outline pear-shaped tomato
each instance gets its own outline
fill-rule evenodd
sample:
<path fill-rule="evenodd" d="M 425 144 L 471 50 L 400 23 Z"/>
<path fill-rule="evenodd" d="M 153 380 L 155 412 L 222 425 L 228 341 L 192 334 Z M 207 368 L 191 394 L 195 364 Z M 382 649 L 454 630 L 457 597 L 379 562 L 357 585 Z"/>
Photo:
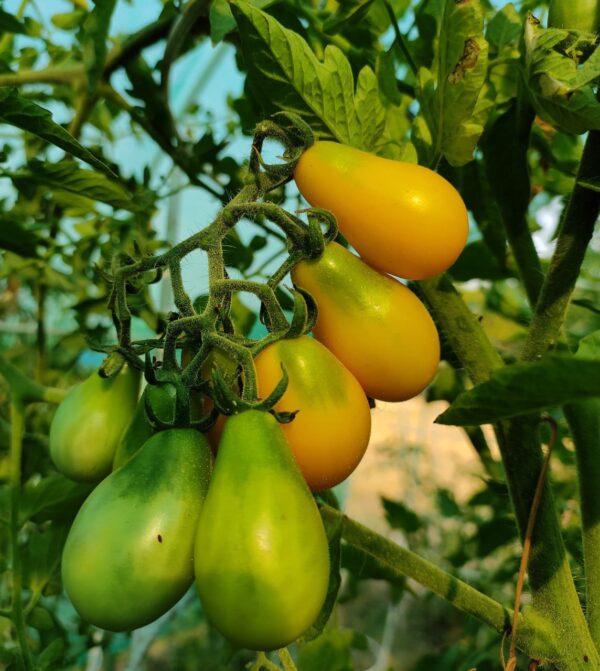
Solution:
<path fill-rule="evenodd" d="M 597 33 L 600 31 L 600 0 L 551 0 L 550 4 L 548 20 L 548 26 L 558 28 L 577 30 L 588 32 Z"/>
<path fill-rule="evenodd" d="M 319 512 L 275 418 L 270 413 L 248 410 L 229 418 L 225 424 L 209 492 L 200 517 L 195 549 L 196 582 L 205 613 L 214 626 L 236 646 L 259 650 L 268 650 L 286 646 L 302 634 L 314 621 L 323 605 L 328 585 L 329 563 L 327 540 Z"/>
<path fill-rule="evenodd" d="M 147 385 L 144 390 L 133 415 L 120 441 L 114 456 L 113 465 L 113 470 L 117 469 L 129 460 L 155 432 L 146 412 L 146 397 L 150 396 L 152 407 L 156 415 L 163 421 L 172 421 L 174 414 L 175 394 L 176 394 L 174 386 L 169 384 L 158 385 Z"/>
<path fill-rule="evenodd" d="M 452 265 L 466 244 L 468 232 L 468 214 L 462 198 L 453 186 L 438 174 L 422 166 L 378 157 L 349 146 L 320 140 L 302 154 L 295 170 L 294 178 L 301 193 L 311 205 L 328 209 L 336 216 L 340 230 L 370 266 L 382 271 L 408 279 L 421 279 L 439 274 Z"/>
<path fill-rule="evenodd" d="M 205 438 L 193 429 L 170 429 L 153 435 L 133 458 L 97 486 L 85 502 L 76 517 L 67 539 L 62 558 L 62 576 L 65 589 L 74 606 L 84 620 L 110 631 L 132 630 L 153 621 L 177 602 L 193 581 L 193 547 L 198 518 L 208 486 L 211 464 L 211 454 Z"/>
<path fill-rule="evenodd" d="M 71 479 L 84 482 L 97 482 L 110 473 L 115 453 L 124 432 L 135 412 L 139 390 L 139 373 L 125 364 L 120 372 L 110 378 L 103 378 L 96 372 L 83 382 L 72 389 L 58 407 L 51 425 L 49 440 L 50 455 L 57 469 Z"/>
<path fill-rule="evenodd" d="M 420 393 L 434 377 L 439 362 L 440 348 L 436 327 L 424 305 L 409 289 L 393 278 L 375 271 L 346 249 L 336 243 L 329 243 L 320 259 L 312 261 L 302 261 L 291 271 L 294 283 L 310 292 L 318 303 L 318 317 L 314 332 L 315 336 L 352 372 L 368 395 L 386 401 L 403 401 Z"/>
<path fill-rule="evenodd" d="M 280 340 L 269 346 L 258 355 L 255 362 L 258 379 L 259 396 L 266 398 L 281 378 L 281 363 L 285 366 L 289 379 L 288 386 L 285 393 L 275 409 L 279 411 L 298 411 L 294 419 L 281 427 L 309 487 L 315 492 L 334 486 L 346 478 L 356 468 L 366 449 L 370 435 L 371 419 L 368 401 L 363 390 L 357 380 L 331 352 L 314 338 L 304 336 L 297 338 Z"/>

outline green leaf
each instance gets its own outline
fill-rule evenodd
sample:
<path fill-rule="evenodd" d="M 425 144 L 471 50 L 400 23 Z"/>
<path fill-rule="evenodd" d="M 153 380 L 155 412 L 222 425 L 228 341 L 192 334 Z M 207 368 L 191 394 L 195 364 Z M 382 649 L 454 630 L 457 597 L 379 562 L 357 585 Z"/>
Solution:
<path fill-rule="evenodd" d="M 29 132 L 58 147 L 89 164 L 93 167 L 114 177 L 114 175 L 108 166 L 98 159 L 61 126 L 53 121 L 50 112 L 34 103 L 30 100 L 19 95 L 15 88 L 0 88 L 0 122 L 8 124 Z"/>
<path fill-rule="evenodd" d="M 483 15 L 480 3 L 473 0 L 464 0 L 460 2 L 446 2 L 439 41 L 439 45 L 433 69 L 420 68 L 417 77 L 417 96 L 421 106 L 420 121 L 416 131 L 418 138 L 425 137 L 423 123 L 427 125 L 432 141 L 432 154 L 428 162 L 435 161 L 442 155 L 454 166 L 463 165 L 472 159 L 473 151 L 481 134 L 492 104 L 484 85 L 487 69 L 488 44 L 483 35 Z"/>
<path fill-rule="evenodd" d="M 52 474 L 39 481 L 32 480 L 28 482 L 24 489 L 20 512 L 22 517 L 22 521 L 33 519 L 37 522 L 42 522 L 49 519 L 56 520 L 71 520 L 87 496 L 93 490 L 93 485 L 77 483 L 59 474 Z"/>
<path fill-rule="evenodd" d="M 332 518 L 326 517 L 324 520 L 328 543 L 330 562 L 330 568 L 328 588 L 326 598 L 319 614 L 311 626 L 302 636 L 302 641 L 310 641 L 318 637 L 323 631 L 330 617 L 336 603 L 341 581 L 340 569 L 341 553 L 341 542 L 343 523 L 343 519 L 341 516 Z"/>
<path fill-rule="evenodd" d="M 323 32 L 334 34 L 338 32 L 350 22 L 357 22 L 365 18 L 374 0 L 342 0 L 336 12 L 327 18 L 323 25 Z"/>
<path fill-rule="evenodd" d="M 0 33 L 26 34 L 27 30 L 25 24 L 20 21 L 13 15 L 1 9 L 0 10 Z"/>
<path fill-rule="evenodd" d="M 116 0 L 94 0 L 95 5 L 84 21 L 82 45 L 83 51 L 83 63 L 87 73 L 88 89 L 90 95 L 94 93 L 103 71 L 106 60 L 107 50 L 107 39 L 112 15 L 116 5 Z"/>
<path fill-rule="evenodd" d="M 141 208 L 129 192 L 119 183 L 108 178 L 105 174 L 83 169 L 71 161 L 64 161 L 53 164 L 36 161 L 31 161 L 27 167 L 12 173 L 5 173 L 18 185 L 22 183 L 29 184 L 33 183 L 43 185 L 57 191 L 65 191 L 97 201 L 106 203 L 116 208 L 120 208 L 132 211 L 137 211 Z"/>
<path fill-rule="evenodd" d="M 436 423 L 463 426 L 483 424 L 559 406 L 566 403 L 600 396 L 600 361 L 556 356 L 550 356 L 540 362 L 516 364 L 495 371 L 490 380 L 460 394 L 451 406 L 436 419 Z"/>
<path fill-rule="evenodd" d="M 42 530 L 30 531 L 23 555 L 23 564 L 24 582 L 33 593 L 41 594 L 49 583 L 57 576 L 63 547 L 69 529 L 68 525 L 57 525 L 53 524 Z"/>
<path fill-rule="evenodd" d="M 533 104 L 540 117 L 565 132 L 579 134 L 595 129 L 600 129 L 600 103 L 596 98 L 592 85 L 600 76 L 600 47 L 596 46 L 594 50 L 585 62 L 581 63 L 581 54 L 593 39 L 591 35 L 587 41 L 580 34 L 558 29 L 544 29 L 534 17 L 529 16 L 525 28 L 525 62 L 526 80 Z"/>
<path fill-rule="evenodd" d="M 586 336 L 580 340 L 576 355 L 577 358 L 600 361 L 600 329 Z"/>
<path fill-rule="evenodd" d="M 225 36 L 235 29 L 236 25 L 228 0 L 213 0 L 210 6 L 209 17 L 211 35 L 211 39 L 214 45 L 223 40 Z M 261 9 L 265 8 L 272 4 L 276 0 L 255 0 L 249 4 Z"/>
<path fill-rule="evenodd" d="M 37 247 L 41 242 L 39 236 L 32 231 L 27 230 L 23 226 L 23 222 L 16 217 L 2 213 L 0 216 L 0 248 L 14 253 L 26 258 L 35 258 L 38 256 Z"/>
<path fill-rule="evenodd" d="M 233 13 L 239 28 L 245 62 L 248 69 L 248 82 L 256 97 L 266 108 L 267 113 L 284 109 L 302 116 L 322 138 L 328 138 L 367 150 L 374 150 L 381 140 L 376 137 L 377 129 L 381 128 L 383 110 L 378 99 L 376 79 L 368 67 L 361 71 L 356 97 L 352 69 L 341 49 L 330 45 L 325 48 L 323 63 L 319 61 L 303 38 L 295 32 L 285 28 L 272 17 L 240 0 L 231 3 Z"/>
<path fill-rule="evenodd" d="M 327 630 L 318 638 L 301 647 L 298 654 L 298 671 L 355 671 L 355 666 L 352 658 L 351 649 L 356 648 L 364 650 L 366 646 L 365 637 L 350 629 L 332 629 Z"/>
<path fill-rule="evenodd" d="M 387 523 L 393 528 L 401 530 L 407 533 L 412 533 L 421 528 L 422 523 L 418 516 L 404 504 L 399 501 L 393 501 L 384 497 L 380 497 L 385 511 Z"/>
<path fill-rule="evenodd" d="M 482 240 L 477 240 L 467 245 L 457 260 L 448 271 L 456 281 L 464 282 L 475 278 L 493 280 L 503 279 L 507 277 L 507 273 L 500 265 L 486 243 Z"/>

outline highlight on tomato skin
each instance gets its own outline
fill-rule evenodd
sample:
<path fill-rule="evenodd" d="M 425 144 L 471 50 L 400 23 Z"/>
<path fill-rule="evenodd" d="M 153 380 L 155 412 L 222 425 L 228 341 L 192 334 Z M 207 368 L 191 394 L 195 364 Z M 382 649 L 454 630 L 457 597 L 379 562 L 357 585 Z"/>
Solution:
<path fill-rule="evenodd" d="M 307 336 L 280 340 L 267 347 L 255 358 L 259 396 L 266 397 L 281 379 L 283 363 L 289 379 L 287 390 L 275 408 L 279 411 L 298 411 L 292 422 L 280 425 L 309 488 L 316 492 L 335 486 L 347 478 L 358 465 L 366 451 L 370 436 L 371 424 L 370 408 L 365 394 L 359 383 L 346 367 L 325 347 L 315 339 Z"/>
<path fill-rule="evenodd" d="M 328 209 L 335 215 L 341 232 L 369 265 L 377 270 L 407 279 L 425 279 L 445 271 L 455 262 L 466 244 L 469 226 L 467 209 L 460 195 L 450 183 L 434 171 L 419 165 L 382 158 L 349 146 L 328 141 L 317 141 L 302 154 L 295 169 L 294 178 L 300 192 L 312 206 Z"/>
<path fill-rule="evenodd" d="M 349 251 L 337 243 L 329 243 L 320 259 L 300 261 L 291 272 L 294 284 L 310 292 L 318 304 L 318 316 L 313 334 L 349 369 L 369 396 L 384 401 L 402 401 L 416 396 L 431 382 L 436 373 L 440 357 L 440 345 L 436 327 L 424 304 L 405 286 L 397 280 L 374 270 Z"/>

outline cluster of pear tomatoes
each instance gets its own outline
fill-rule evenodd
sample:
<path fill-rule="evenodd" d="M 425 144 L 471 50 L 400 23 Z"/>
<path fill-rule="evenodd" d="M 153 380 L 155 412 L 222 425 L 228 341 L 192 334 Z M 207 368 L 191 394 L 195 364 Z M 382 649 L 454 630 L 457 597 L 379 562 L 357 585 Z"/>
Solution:
<path fill-rule="evenodd" d="M 280 648 L 295 640 L 314 622 L 326 599 L 329 577 L 328 541 L 312 492 L 328 489 L 345 479 L 362 459 L 370 437 L 369 397 L 389 401 L 407 400 L 422 391 L 436 374 L 440 350 L 436 328 L 424 304 L 397 278 L 420 279 L 440 273 L 454 262 L 466 242 L 468 224 L 465 206 L 455 189 L 436 173 L 421 167 L 378 158 L 352 148 L 329 142 L 317 142 L 301 155 L 293 177 L 309 204 L 333 211 L 341 231 L 362 257 L 331 241 L 318 259 L 300 261 L 292 270 L 293 284 L 313 294 L 319 309 L 313 335 L 279 340 L 266 348 L 254 359 L 260 397 L 267 397 L 279 381 L 283 364 L 290 382 L 274 410 L 297 413 L 289 424 L 280 424 L 272 413 L 247 409 L 221 422 L 215 461 L 206 436 L 193 428 L 169 428 L 156 433 L 145 412 L 144 397 L 138 402 L 139 374 L 125 364 L 119 373 L 105 380 L 96 373 L 70 392 L 56 412 L 50 432 L 50 451 L 57 469 L 72 479 L 98 483 L 77 514 L 65 545 L 62 566 L 63 583 L 71 601 L 85 620 L 111 631 L 131 630 L 153 621 L 177 602 L 195 579 L 205 613 L 214 626 L 236 646 L 259 650 Z M 171 401 L 163 396 L 167 414 Z"/>

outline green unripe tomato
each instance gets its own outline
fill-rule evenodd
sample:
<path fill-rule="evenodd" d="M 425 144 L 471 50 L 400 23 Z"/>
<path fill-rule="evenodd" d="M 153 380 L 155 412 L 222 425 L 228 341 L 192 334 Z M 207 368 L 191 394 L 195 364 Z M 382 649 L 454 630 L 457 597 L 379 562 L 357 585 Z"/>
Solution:
<path fill-rule="evenodd" d="M 598 33 L 600 29 L 600 0 L 552 0 L 550 4 L 548 23 L 549 27 L 577 30 L 593 33 Z"/>
<path fill-rule="evenodd" d="M 134 413 L 138 398 L 140 376 L 138 372 L 125 364 L 115 376 L 103 379 L 96 371 L 86 380 L 72 389 L 58 407 L 51 425 L 49 440 L 50 455 L 57 469 L 66 476 L 74 480 L 84 482 L 97 482 L 110 473 L 115 453 L 122 436 Z"/>
<path fill-rule="evenodd" d="M 95 488 L 81 508 L 69 533 L 62 557 L 62 579 L 68 596 L 83 619 L 95 625 L 111 631 L 128 631 L 152 622 L 177 602 L 193 582 L 193 547 L 198 518 L 208 486 L 211 466 L 210 448 L 201 433 L 191 429 L 169 429 L 153 435 L 124 466 L 115 471 Z"/>
<path fill-rule="evenodd" d="M 212 624 L 235 646 L 257 650 L 269 650 L 284 647 L 300 636 L 314 621 L 323 605 L 328 585 L 329 563 L 327 539 L 317 507 L 297 466 L 281 429 L 273 416 L 265 412 L 249 410 L 229 418 L 223 430 L 212 481 L 199 521 L 194 555 L 196 582 L 205 613 Z"/>

